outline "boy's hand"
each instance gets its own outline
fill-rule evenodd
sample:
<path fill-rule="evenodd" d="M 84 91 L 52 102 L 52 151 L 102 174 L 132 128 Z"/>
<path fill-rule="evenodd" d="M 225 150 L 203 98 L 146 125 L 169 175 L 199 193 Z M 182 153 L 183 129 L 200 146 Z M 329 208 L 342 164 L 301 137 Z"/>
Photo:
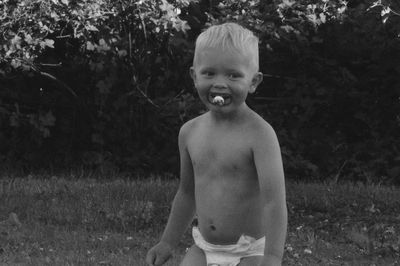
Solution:
<path fill-rule="evenodd" d="M 147 254 L 146 259 L 146 263 L 150 266 L 159 266 L 165 263 L 172 255 L 172 247 L 168 244 L 164 242 L 159 242 L 159 243 L 150 249 Z"/>

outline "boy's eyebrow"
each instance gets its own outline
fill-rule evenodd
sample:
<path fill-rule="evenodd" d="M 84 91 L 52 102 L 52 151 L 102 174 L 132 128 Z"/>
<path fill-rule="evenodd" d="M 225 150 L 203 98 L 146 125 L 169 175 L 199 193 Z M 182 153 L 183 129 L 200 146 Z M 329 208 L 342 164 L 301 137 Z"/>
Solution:
<path fill-rule="evenodd" d="M 199 69 L 200 72 L 207 71 L 214 71 L 214 68 L 210 67 L 203 67 Z"/>
<path fill-rule="evenodd" d="M 231 68 L 227 68 L 229 69 L 225 69 L 229 72 L 235 72 L 242 73 L 242 71 L 238 69 Z"/>
<path fill-rule="evenodd" d="M 244 72 L 242 70 L 238 69 L 231 68 L 227 68 L 225 71 L 228 73 L 233 73 L 241 75 L 244 75 Z"/>
<path fill-rule="evenodd" d="M 236 72 L 240 73 L 244 72 L 240 70 L 235 68 L 225 68 L 227 69 L 223 69 L 227 72 Z M 202 67 L 201 66 L 200 71 L 211 70 L 215 70 L 216 68 L 217 67 L 208 66 L 204 66 L 206 67 Z"/>

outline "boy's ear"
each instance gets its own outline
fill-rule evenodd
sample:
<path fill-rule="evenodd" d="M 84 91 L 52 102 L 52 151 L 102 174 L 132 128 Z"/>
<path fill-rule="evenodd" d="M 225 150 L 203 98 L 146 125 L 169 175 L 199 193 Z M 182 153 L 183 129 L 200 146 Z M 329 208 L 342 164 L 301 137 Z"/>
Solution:
<path fill-rule="evenodd" d="M 190 75 L 194 83 L 196 84 L 196 74 L 193 66 L 191 66 L 189 72 L 190 70 Z"/>
<path fill-rule="evenodd" d="M 263 74 L 261 72 L 257 72 L 253 77 L 252 82 L 250 87 L 250 91 L 248 92 L 253 93 L 254 93 L 258 85 L 262 82 L 263 78 Z"/>

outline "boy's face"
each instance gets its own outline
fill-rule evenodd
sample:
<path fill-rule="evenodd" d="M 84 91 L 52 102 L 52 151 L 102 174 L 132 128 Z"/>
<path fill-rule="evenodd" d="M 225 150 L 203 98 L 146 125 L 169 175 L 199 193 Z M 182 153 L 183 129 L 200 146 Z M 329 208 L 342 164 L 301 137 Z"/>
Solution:
<path fill-rule="evenodd" d="M 213 48 L 202 51 L 200 51 L 195 65 L 189 70 L 200 98 L 209 110 L 212 111 L 227 113 L 234 111 L 245 103 L 248 93 L 253 93 L 258 85 L 262 80 L 262 74 L 256 71 L 254 66 L 250 62 L 250 58 L 240 53 L 232 51 L 225 51 L 220 48 Z M 224 98 L 224 103 L 220 105 L 212 102 L 215 96 L 220 96 Z"/>

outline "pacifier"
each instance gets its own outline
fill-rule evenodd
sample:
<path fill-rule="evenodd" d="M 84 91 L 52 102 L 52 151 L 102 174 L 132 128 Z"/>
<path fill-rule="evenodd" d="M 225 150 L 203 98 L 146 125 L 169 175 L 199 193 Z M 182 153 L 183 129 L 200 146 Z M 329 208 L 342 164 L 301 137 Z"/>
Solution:
<path fill-rule="evenodd" d="M 218 104 L 216 105 L 222 106 L 224 103 L 225 102 L 223 97 L 221 96 L 215 96 L 212 101 L 213 104 Z"/>

